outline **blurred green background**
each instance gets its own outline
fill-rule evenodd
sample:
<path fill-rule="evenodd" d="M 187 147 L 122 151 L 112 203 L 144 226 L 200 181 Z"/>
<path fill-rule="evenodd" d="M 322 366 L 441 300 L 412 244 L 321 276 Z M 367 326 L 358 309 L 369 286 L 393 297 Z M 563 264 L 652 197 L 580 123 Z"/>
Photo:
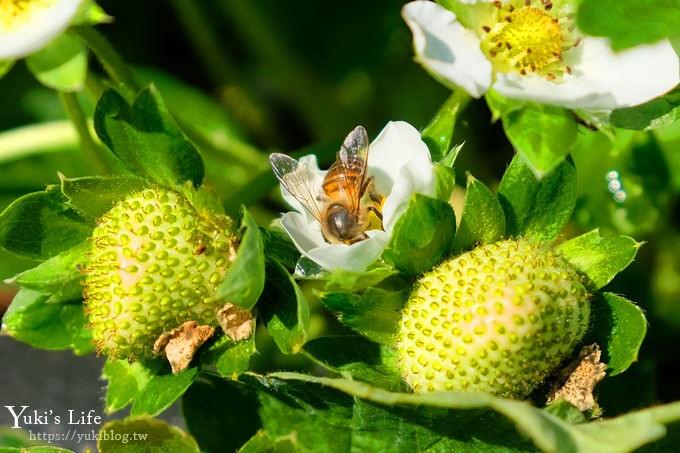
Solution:
<path fill-rule="evenodd" d="M 207 180 L 224 199 L 227 210 L 233 214 L 241 203 L 248 203 L 261 225 L 266 225 L 283 210 L 266 158 L 270 151 L 318 153 L 322 164 L 330 163 L 344 135 L 356 125 L 363 124 L 374 138 L 389 120 L 404 120 L 423 129 L 450 93 L 413 61 L 411 35 L 399 14 L 403 2 L 383 0 L 337 2 L 301 0 L 295 2 L 222 0 L 151 2 L 108 0 L 98 2 L 115 21 L 98 27 L 142 79 L 156 83 L 175 117 L 202 152 L 207 164 Z M 612 140 L 606 134 L 582 129 L 573 156 L 579 172 L 580 199 L 565 238 L 598 227 L 604 232 L 624 233 L 645 242 L 635 262 L 606 288 L 636 301 L 646 312 L 651 326 L 638 363 L 623 375 L 606 379 L 598 389 L 606 417 L 652 404 L 680 400 L 680 388 L 676 374 L 680 369 L 680 250 L 678 190 L 680 186 L 680 128 L 672 124 L 651 133 L 616 130 Z M 93 174 L 80 154 L 78 139 L 70 126 L 58 95 L 36 83 L 21 61 L 0 82 L 0 204 L 2 208 L 21 195 L 58 182 L 57 171 L 71 177 Z M 456 143 L 466 142 L 456 167 L 461 182 L 467 170 L 494 189 L 513 153 L 500 124 L 493 123 L 483 100 L 469 104 L 456 130 Z M 0 251 L 0 278 L 5 279 L 33 264 Z M 628 198 L 622 203 L 616 202 L 607 188 L 606 173 L 617 169 Z M 91 115 L 96 99 L 86 92 L 78 95 L 87 115 Z M 88 89 L 97 92 L 101 69 L 94 65 Z M 12 291 L 4 286 L 7 302 Z"/>

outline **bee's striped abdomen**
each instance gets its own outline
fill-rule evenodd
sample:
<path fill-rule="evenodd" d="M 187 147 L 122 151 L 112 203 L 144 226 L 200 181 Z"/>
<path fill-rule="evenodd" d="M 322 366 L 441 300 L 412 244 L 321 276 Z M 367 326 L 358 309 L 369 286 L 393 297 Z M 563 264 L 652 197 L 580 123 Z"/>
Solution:
<path fill-rule="evenodd" d="M 363 160 L 357 158 L 346 161 L 345 163 L 337 162 L 332 165 L 325 177 L 322 187 L 324 192 L 329 199 L 334 199 L 338 193 L 349 195 L 354 193 L 359 199 L 362 194 L 359 193 L 362 189 L 365 168 Z"/>

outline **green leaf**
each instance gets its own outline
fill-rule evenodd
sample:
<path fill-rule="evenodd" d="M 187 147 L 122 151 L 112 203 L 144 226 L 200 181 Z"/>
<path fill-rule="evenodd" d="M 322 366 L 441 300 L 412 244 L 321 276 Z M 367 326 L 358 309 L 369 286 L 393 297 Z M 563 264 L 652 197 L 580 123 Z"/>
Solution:
<path fill-rule="evenodd" d="M 82 297 L 83 266 L 87 259 L 87 254 L 91 248 L 91 241 L 87 240 L 82 243 L 16 276 L 11 282 L 49 296 L 47 303 L 61 302 L 78 299 Z"/>
<path fill-rule="evenodd" d="M 105 409 L 107 413 L 115 412 L 125 407 L 132 402 L 139 393 L 148 383 L 155 374 L 159 371 L 163 364 L 161 360 L 154 361 L 150 363 L 142 363 L 138 361 L 131 363 L 126 360 L 107 360 L 103 370 L 103 375 L 108 382 L 105 399 L 106 405 Z"/>
<path fill-rule="evenodd" d="M 237 382 L 230 382 L 210 376 L 206 376 L 200 380 L 197 380 L 185 393 L 182 400 L 182 410 L 188 430 L 196 439 L 204 452 L 214 452 L 235 451 L 257 432 L 261 425 L 257 410 L 258 406 L 257 398 L 252 390 Z"/>
<path fill-rule="evenodd" d="M 375 386 L 395 391 L 406 391 L 407 389 L 397 366 L 398 361 L 396 351 L 393 347 L 375 343 L 360 336 L 343 335 L 322 337 L 311 340 L 304 345 L 303 351 L 308 357 L 324 367 L 333 371 L 370 383 Z"/>
<path fill-rule="evenodd" d="M 180 186 L 186 181 L 191 181 L 196 188 L 200 185 L 204 175 L 204 167 L 199 153 L 177 126 L 165 107 L 159 93 L 152 85 L 139 93 L 132 105 L 128 104 L 123 97 L 113 90 L 105 91 L 96 106 L 94 120 L 95 130 L 101 139 L 130 171 L 139 176 L 168 187 Z"/>
<path fill-rule="evenodd" d="M 200 369 L 198 366 L 191 366 L 177 374 L 172 374 L 168 366 L 165 366 L 162 372 L 154 375 L 139 392 L 133 400 L 130 415 L 138 415 L 147 414 L 153 416 L 158 415 L 180 398 L 198 376 Z"/>
<path fill-rule="evenodd" d="M 637 106 L 617 109 L 612 112 L 609 118 L 611 125 L 621 128 L 639 130 L 652 129 L 664 125 L 670 124 L 676 121 L 680 116 L 680 88 L 676 88 L 663 96 Z"/>
<path fill-rule="evenodd" d="M 680 0 L 631 0 L 627 1 L 613 0 L 584 0 L 580 4 L 577 14 L 577 26 L 586 33 L 595 36 L 604 36 L 610 38 L 613 49 L 617 51 L 642 44 L 651 44 L 665 38 L 677 37 L 680 26 Z"/>
<path fill-rule="evenodd" d="M 531 103 L 518 110 L 514 110 L 502 115 L 503 125 L 508 138 L 519 154 L 523 156 L 539 178 L 549 173 L 566 158 L 577 136 L 577 125 L 571 113 L 564 109 L 546 105 L 540 105 Z"/>
<path fill-rule="evenodd" d="M 258 307 L 258 311 L 268 332 L 272 337 L 281 351 L 285 354 L 294 354 L 298 352 L 307 339 L 310 317 L 309 306 L 300 288 L 285 268 L 275 260 L 268 259 L 266 265 L 267 280 L 262 295 L 262 300 Z"/>
<path fill-rule="evenodd" d="M 608 366 L 607 371 L 608 375 L 613 376 L 621 373 L 627 369 L 633 362 L 637 361 L 639 351 L 647 331 L 647 321 L 642 310 L 637 305 L 621 296 L 610 293 L 597 293 L 591 302 L 591 317 L 592 321 L 591 332 L 592 341 L 596 342 L 603 351 L 603 360 Z"/>
<path fill-rule="evenodd" d="M 199 453 L 200 449 L 193 437 L 176 427 L 168 425 L 165 421 L 144 416 L 140 417 L 128 417 L 122 420 L 116 420 L 104 424 L 98 434 L 97 448 L 100 453 L 123 453 L 156 451 L 161 452 L 172 452 Z"/>
<path fill-rule="evenodd" d="M 602 237 L 597 229 L 570 240 L 560 245 L 557 249 L 577 271 L 587 277 L 587 285 L 590 291 L 595 291 L 601 288 L 611 281 L 615 276 L 632 262 L 641 244 L 627 236 Z"/>
<path fill-rule="evenodd" d="M 383 253 L 383 258 L 403 273 L 407 275 L 416 275 L 428 270 L 440 261 L 449 251 L 456 230 L 455 215 L 452 207 L 446 202 L 420 194 L 414 194 L 411 198 L 407 209 L 395 224 L 391 239 Z"/>
<path fill-rule="evenodd" d="M 67 204 L 88 219 L 97 219 L 113 207 L 116 203 L 132 193 L 139 191 L 149 186 L 149 182 L 143 179 L 132 176 L 95 176 L 76 178 L 68 178 L 61 175 L 61 191 L 65 195 Z"/>
<path fill-rule="evenodd" d="M 62 195 L 56 187 L 51 186 L 48 190 L 25 195 L 15 200 L 0 215 L 0 246 L 23 257 L 41 260 L 46 260 L 79 244 L 91 235 L 94 224 L 81 217 L 76 211 L 66 205 Z"/>
<path fill-rule="evenodd" d="M 18 448 L 4 447 L 0 447 L 0 453 L 74 453 L 73 450 L 58 447 L 46 446 L 34 446 Z"/>
<path fill-rule="evenodd" d="M 263 290 L 265 282 L 265 270 L 263 240 L 258 226 L 251 214 L 243 206 L 242 211 L 241 228 L 243 232 L 242 239 L 235 259 L 232 263 L 225 279 L 218 289 L 216 297 L 223 299 L 246 310 L 251 310 L 255 305 Z"/>
<path fill-rule="evenodd" d="M 501 181 L 497 196 L 505 214 L 506 224 L 506 236 L 521 236 L 539 240 L 551 241 L 555 239 L 568 220 L 575 205 L 577 187 L 576 170 L 572 161 L 568 159 L 564 161 L 550 173 L 539 181 L 533 172 L 520 156 L 516 156 L 507 169 Z"/>
<path fill-rule="evenodd" d="M 500 398 L 482 392 L 439 392 L 419 395 L 386 391 L 355 380 L 326 378 L 287 372 L 280 372 L 262 376 L 253 375 L 247 382 L 267 392 L 261 399 L 267 406 L 261 413 L 265 433 L 272 438 L 313 430 L 309 435 L 294 438 L 301 448 L 310 448 L 308 442 L 324 442 L 311 436 L 335 436 L 334 450 L 348 450 L 350 445 L 360 451 L 528 451 L 552 451 L 597 452 L 630 451 L 662 438 L 666 432 L 665 424 L 670 427 L 680 419 L 680 403 L 657 406 L 615 418 L 599 420 L 589 423 L 572 424 L 526 402 Z M 323 424 L 323 420 L 332 421 L 332 428 Z M 349 400 L 342 395 L 352 396 Z"/>
<path fill-rule="evenodd" d="M 410 289 L 406 288 L 398 291 L 378 288 L 369 288 L 361 294 L 329 293 L 321 293 L 321 300 L 324 305 L 338 315 L 340 321 L 363 335 L 379 343 L 390 346 L 394 345 L 402 308 L 408 297 Z"/>
<path fill-rule="evenodd" d="M 464 208 L 452 247 L 454 254 L 470 248 L 478 243 L 492 243 L 501 239 L 505 232 L 505 218 L 502 207 L 490 189 L 472 176 L 468 175 Z"/>
<path fill-rule="evenodd" d="M 298 386 L 290 385 L 277 379 L 251 382 L 254 376 L 243 375 L 243 379 L 258 390 L 259 404 L 258 410 L 263 426 L 263 430 L 270 439 L 289 439 L 293 448 L 285 451 L 313 451 L 320 452 L 351 451 L 351 432 L 352 398 L 332 389 L 312 388 L 301 381 Z M 278 383 L 282 384 L 280 393 L 274 388 Z"/>
<path fill-rule="evenodd" d="M 421 133 L 423 141 L 426 143 L 430 151 L 433 161 L 437 162 L 448 153 L 451 148 L 452 139 L 459 114 L 467 105 L 471 98 L 464 90 L 456 90 L 446 101 L 430 122 Z"/>
<path fill-rule="evenodd" d="M 253 333 L 249 338 L 235 342 L 225 335 L 212 346 L 206 353 L 211 355 L 214 354 L 217 356 L 216 363 L 216 369 L 220 375 L 229 378 L 233 377 L 248 370 L 251 357 L 257 352 L 255 342 L 255 336 Z"/>
<path fill-rule="evenodd" d="M 83 87 L 87 73 L 87 50 L 85 44 L 75 36 L 63 33 L 37 52 L 30 55 L 26 58 L 27 67 L 42 84 L 48 87 L 59 91 L 68 92 L 80 91 Z"/>
<path fill-rule="evenodd" d="M 72 349 L 76 354 L 81 355 L 94 351 L 91 342 L 91 331 L 86 327 L 87 321 L 82 304 L 54 304 L 48 303 L 49 296 L 37 292 L 29 289 L 22 289 L 17 293 L 2 319 L 3 326 L 2 332 L 11 336 L 16 339 L 41 349 L 52 350 Z"/>

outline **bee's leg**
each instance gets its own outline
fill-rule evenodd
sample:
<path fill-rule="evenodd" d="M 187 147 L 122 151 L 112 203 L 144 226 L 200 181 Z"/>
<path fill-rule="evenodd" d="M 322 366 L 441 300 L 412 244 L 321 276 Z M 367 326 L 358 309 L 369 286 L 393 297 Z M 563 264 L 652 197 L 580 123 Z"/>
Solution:
<path fill-rule="evenodd" d="M 381 212 L 380 208 L 374 205 L 375 204 L 371 204 L 366 207 L 367 210 L 371 212 L 382 222 L 383 218 L 382 212 Z"/>

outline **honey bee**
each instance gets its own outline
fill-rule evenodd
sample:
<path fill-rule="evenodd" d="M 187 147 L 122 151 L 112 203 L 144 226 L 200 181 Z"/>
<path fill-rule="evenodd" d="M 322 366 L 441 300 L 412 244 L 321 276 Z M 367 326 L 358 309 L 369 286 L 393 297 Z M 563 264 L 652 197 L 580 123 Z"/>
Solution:
<path fill-rule="evenodd" d="M 272 153 L 269 158 L 272 169 L 284 188 L 304 206 L 319 222 L 325 242 L 351 244 L 368 238 L 366 231 L 370 229 L 382 229 L 382 215 L 380 209 L 384 198 L 374 190 L 373 177 L 367 175 L 367 164 L 369 148 L 367 132 L 362 126 L 358 126 L 348 134 L 333 163 L 322 181 L 311 168 L 284 154 Z"/>

